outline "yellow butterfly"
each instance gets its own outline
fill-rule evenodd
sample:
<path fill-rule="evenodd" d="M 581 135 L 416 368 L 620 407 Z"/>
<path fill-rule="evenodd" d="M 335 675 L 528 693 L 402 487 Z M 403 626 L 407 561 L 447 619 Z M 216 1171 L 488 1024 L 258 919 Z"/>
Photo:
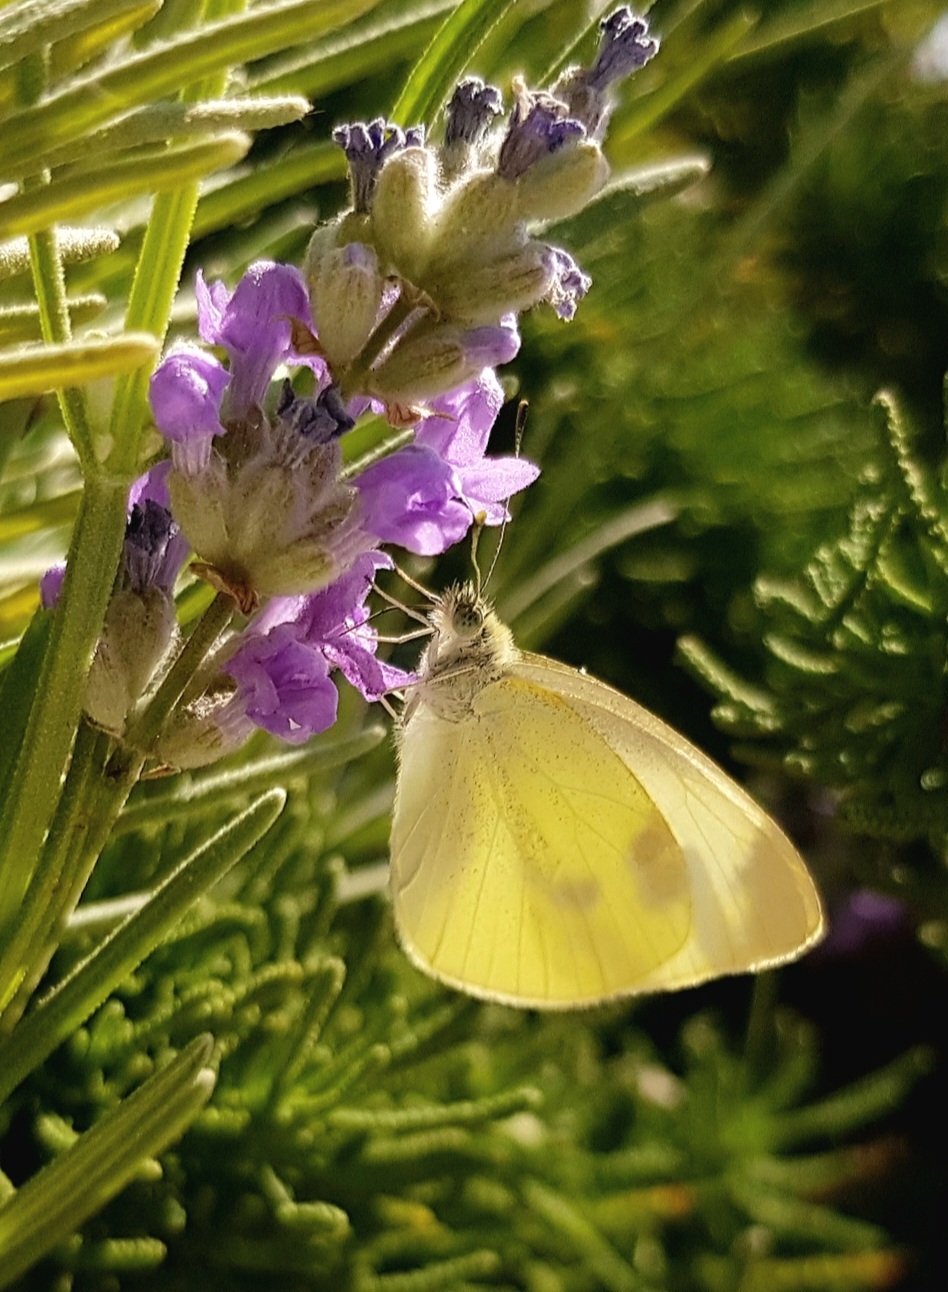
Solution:
<path fill-rule="evenodd" d="M 733 780 L 680 735 L 620 693 L 573 668 L 518 650 L 509 631 L 473 586 L 460 586 L 438 598 L 430 616 L 433 634 L 402 716 L 399 737 L 399 770 L 391 840 L 391 885 L 396 923 L 404 950 L 418 967 L 455 988 L 498 1002 L 543 1009 L 587 1006 L 627 995 L 687 987 L 716 976 L 757 970 L 795 958 L 816 942 L 824 931 L 820 900 L 803 861 L 780 829 Z"/>

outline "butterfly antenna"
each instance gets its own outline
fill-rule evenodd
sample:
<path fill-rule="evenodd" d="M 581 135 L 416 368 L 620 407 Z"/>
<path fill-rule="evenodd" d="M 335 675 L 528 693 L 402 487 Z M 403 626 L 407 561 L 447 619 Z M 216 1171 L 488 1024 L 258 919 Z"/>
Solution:
<path fill-rule="evenodd" d="M 377 582 L 373 581 L 372 588 L 382 599 L 389 603 L 390 608 L 398 609 L 408 617 L 425 626 L 426 630 L 430 632 L 430 625 L 426 616 L 408 606 L 379 586 Z"/>
<path fill-rule="evenodd" d="M 481 597 L 482 585 L 482 579 L 480 567 L 478 560 L 478 549 L 481 535 L 486 523 L 486 513 L 482 511 L 474 514 L 473 521 L 471 544 L 471 560 L 475 575 L 475 585 L 477 597 Z"/>
<path fill-rule="evenodd" d="M 529 403 L 525 400 L 520 400 L 515 417 L 514 435 L 515 447 L 515 457 L 520 458 L 523 437 L 529 411 Z M 503 545 L 509 518 L 509 511 L 502 522 L 496 547 L 486 576 L 484 580 L 484 589 L 488 585 L 496 567 Z M 480 580 L 478 580 L 478 591 L 480 594 Z"/>
<path fill-rule="evenodd" d="M 438 596 L 430 590 L 413 578 L 401 567 L 393 562 L 393 567 L 397 575 L 407 584 L 422 595 L 431 603 L 438 601 Z"/>

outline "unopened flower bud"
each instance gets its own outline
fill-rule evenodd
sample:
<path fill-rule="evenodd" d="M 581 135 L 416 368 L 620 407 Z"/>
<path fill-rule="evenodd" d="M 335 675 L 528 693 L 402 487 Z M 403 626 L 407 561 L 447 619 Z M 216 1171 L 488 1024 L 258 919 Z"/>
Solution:
<path fill-rule="evenodd" d="M 319 259 L 318 267 L 307 274 L 311 307 L 316 331 L 324 353 L 332 371 L 336 373 L 358 355 L 374 327 L 381 307 L 384 285 L 375 251 L 364 243 L 354 242 L 333 249 Z"/>
<path fill-rule="evenodd" d="M 455 262 L 473 255 L 488 255 L 489 251 L 485 244 L 509 238 L 520 218 L 516 187 L 493 172 L 479 170 L 449 191 L 438 216 L 431 254 L 431 262 L 447 261 Z"/>
<path fill-rule="evenodd" d="M 84 704 L 85 712 L 95 725 L 115 735 L 122 734 L 129 713 L 143 694 L 169 654 L 177 638 L 177 623 L 173 598 L 165 589 L 153 586 L 141 591 L 128 587 L 115 592 L 110 601 L 89 674 Z"/>
<path fill-rule="evenodd" d="M 553 86 L 553 93 L 565 102 L 570 114 L 582 123 L 590 137 L 601 138 L 605 131 L 611 106 L 608 96 L 609 89 L 613 83 L 642 68 L 658 51 L 659 41 L 648 34 L 648 19 L 636 17 L 626 5 L 602 21 L 600 46 L 596 59 L 590 68 L 569 68 Z"/>
<path fill-rule="evenodd" d="M 527 223 L 561 220 L 579 213 L 604 187 L 610 173 L 609 166 L 598 144 L 585 138 L 571 146 L 544 157 L 517 179 L 515 186 L 518 217 Z"/>
<path fill-rule="evenodd" d="M 472 325 L 496 323 L 502 316 L 527 310 L 545 298 L 551 286 L 554 271 L 546 245 L 536 241 L 525 241 L 493 256 L 438 266 L 429 278 L 428 289 L 445 317 Z"/>
<path fill-rule="evenodd" d="M 384 271 L 392 268 L 412 282 L 417 282 L 422 275 L 434 231 L 434 218 L 440 204 L 440 195 L 436 157 L 430 150 L 423 148 L 408 148 L 390 159 L 379 174 L 372 209 L 372 228 L 374 241 L 382 257 Z"/>
<path fill-rule="evenodd" d="M 582 124 L 569 116 L 568 108 L 562 101 L 547 93 L 530 91 L 519 77 L 514 83 L 515 104 L 508 130 L 500 149 L 497 168 L 499 174 L 509 180 L 516 180 L 542 159 L 585 137 L 585 130 Z"/>
<path fill-rule="evenodd" d="M 265 431 L 258 451 L 237 466 L 214 454 L 207 469 L 194 477 L 173 470 L 168 483 L 172 507 L 200 559 L 216 574 L 217 583 L 231 591 L 243 606 L 270 595 L 290 595 L 325 586 L 344 570 L 366 543 L 359 533 L 354 491 L 339 482 L 340 448 L 335 440 L 323 442 L 301 435 L 295 426 L 282 432 L 279 424 Z"/>
<path fill-rule="evenodd" d="M 398 344 L 389 358 L 371 373 L 373 393 L 391 405 L 423 403 L 468 381 L 486 367 L 509 362 L 519 350 L 520 338 L 513 320 L 506 320 L 503 324 L 465 329 L 432 321 L 423 323 L 414 329 Z"/>
<path fill-rule="evenodd" d="M 459 83 L 446 108 L 445 137 L 441 152 L 445 180 L 450 181 L 460 174 L 477 156 L 494 120 L 503 110 L 503 101 L 499 90 L 474 76 Z"/>
<path fill-rule="evenodd" d="M 218 676 L 202 695 L 186 706 L 176 711 L 162 729 L 151 751 L 160 762 L 179 770 L 196 768 L 215 762 L 242 747 L 256 729 L 245 713 L 243 706 L 235 701 L 236 685 L 229 677 Z"/>

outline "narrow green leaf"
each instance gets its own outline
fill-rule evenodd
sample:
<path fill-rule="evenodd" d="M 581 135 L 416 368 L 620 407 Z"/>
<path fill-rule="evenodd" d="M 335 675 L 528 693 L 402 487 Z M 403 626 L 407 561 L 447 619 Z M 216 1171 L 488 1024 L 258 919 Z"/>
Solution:
<path fill-rule="evenodd" d="M 81 136 L 134 107 L 165 96 L 221 70 L 300 44 L 344 25 L 375 6 L 378 0 L 285 0 L 207 24 L 115 62 L 105 71 L 70 83 L 38 105 L 9 116 L 0 141 L 0 169 L 9 179 L 36 173 L 46 165 L 47 152 Z"/>
<path fill-rule="evenodd" d="M 434 34 L 444 14 L 456 7 L 456 0 L 433 0 L 371 24 L 358 22 L 342 37 L 272 62 L 250 79 L 251 89 L 297 91 L 318 100 L 336 89 L 355 84 L 376 73 L 389 71 L 398 60 L 413 56 L 423 42 L 427 42 Z"/>
<path fill-rule="evenodd" d="M 234 163 L 245 155 L 251 144 L 250 136 L 241 133 L 229 132 L 219 136 L 173 148 L 145 150 L 129 158 L 113 161 L 108 165 L 72 172 L 66 177 L 32 189 L 0 205 L 0 233 L 6 236 L 37 232 L 63 220 L 81 215 L 98 207 L 146 193 L 151 193 L 173 189 Z"/>
<path fill-rule="evenodd" d="M 39 500 L 25 507 L 15 509 L 0 515 L 0 542 L 12 542 L 29 534 L 38 533 L 67 524 L 74 520 L 79 504 L 80 492 L 75 490 Z"/>
<path fill-rule="evenodd" d="M 332 143 L 320 142 L 312 146 L 294 149 L 290 154 L 273 162 L 256 165 L 201 196 L 193 224 L 193 237 L 197 239 L 255 216 L 263 209 L 295 195 L 308 192 L 318 185 L 346 179 L 347 163 L 342 150 Z"/>
<path fill-rule="evenodd" d="M 50 612 L 41 611 L 34 616 L 25 633 L 11 663 L 4 673 L 0 687 L 0 710 L 3 714 L 3 721 L 0 727 L 0 786 L 7 783 L 24 738 L 32 699 L 49 635 L 51 619 Z"/>
<path fill-rule="evenodd" d="M 0 10 L 0 68 L 12 66 L 30 55 L 44 50 L 53 39 L 59 41 L 98 26 L 111 26 L 116 17 L 129 12 L 142 9 L 142 0 L 31 0 L 30 4 L 11 4 Z"/>
<path fill-rule="evenodd" d="M 120 246 L 120 238 L 113 230 L 106 228 L 72 228 L 60 226 L 57 230 L 57 238 L 59 254 L 64 265 L 77 264 L 114 252 Z M 0 243 L 0 280 L 31 272 L 29 241 L 26 237 L 18 237 Z"/>
<path fill-rule="evenodd" d="M 431 126 L 455 84 L 494 25 L 511 9 L 512 5 L 501 0 L 462 0 L 461 4 L 441 26 L 419 60 L 404 86 L 391 112 L 391 120 L 405 127 L 420 123 Z"/>
<path fill-rule="evenodd" d="M 279 816 L 287 797 L 282 790 L 270 790 L 189 856 L 153 893 L 148 902 L 141 906 L 24 1017 L 6 1043 L 0 1078 L 0 1102 L 109 996 L 110 992 L 160 943 L 198 898 L 217 882 L 262 838 Z"/>
<path fill-rule="evenodd" d="M 37 305 L 26 304 L 18 306 L 0 309 L 0 346 L 8 346 L 39 343 L 42 339 L 42 329 L 40 312 Z M 83 296 L 69 298 L 67 304 L 70 322 L 74 328 L 81 327 L 102 314 L 108 307 L 107 298 L 97 292 Z"/>
<path fill-rule="evenodd" d="M 900 0 L 811 0 L 807 5 L 796 4 L 792 9 L 783 11 L 760 28 L 758 32 L 730 56 L 730 61 L 734 62 L 771 55 L 784 56 L 790 46 L 816 39 L 825 39 L 827 29 L 864 16 L 887 5 L 895 6 Z"/>
<path fill-rule="evenodd" d="M 838 1137 L 890 1112 L 897 1107 L 914 1084 L 932 1069 L 933 1057 L 931 1050 L 919 1045 L 877 1071 L 819 1102 L 788 1113 L 776 1120 L 774 1128 L 774 1145 L 784 1149 L 825 1136 Z"/>
<path fill-rule="evenodd" d="M 262 97 L 192 102 L 172 100 L 150 105 L 127 115 L 114 124 L 81 139 L 72 141 L 47 156 L 47 167 L 54 168 L 75 163 L 86 167 L 91 152 L 100 160 L 109 153 L 159 143 L 164 144 L 183 137 L 208 136 L 221 132 L 250 132 L 271 128 L 298 120 L 310 110 L 309 101 L 300 96 Z"/>
<path fill-rule="evenodd" d="M 26 1182 L 0 1209 L 0 1288 L 13 1283 L 51 1248 L 65 1239 L 100 1209 L 130 1181 L 144 1161 L 161 1152 L 178 1139 L 213 1093 L 215 1074 L 209 1066 L 213 1045 L 211 1036 L 197 1036 L 188 1047 L 106 1115 L 57 1158 Z"/>
<path fill-rule="evenodd" d="M 0 356 L 0 399 L 11 399 L 79 385 L 99 379 L 130 371 L 153 362 L 158 352 L 158 342 L 146 333 L 125 333 L 117 337 L 88 339 L 56 345 L 31 347 Z"/>
<path fill-rule="evenodd" d="M 370 725 L 353 737 L 324 738 L 300 749 L 259 758 L 232 769 L 207 773 L 190 778 L 178 777 L 170 786 L 133 803 L 125 808 L 115 827 L 117 833 L 125 833 L 153 826 L 162 826 L 173 821 L 191 819 L 272 787 L 289 785 L 356 760 L 377 746 L 384 737 L 386 729 L 380 725 Z"/>

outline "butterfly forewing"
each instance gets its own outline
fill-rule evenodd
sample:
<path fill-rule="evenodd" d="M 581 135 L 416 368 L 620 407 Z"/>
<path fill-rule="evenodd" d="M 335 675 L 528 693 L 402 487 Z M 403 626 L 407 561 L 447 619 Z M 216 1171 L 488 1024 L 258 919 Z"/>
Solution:
<path fill-rule="evenodd" d="M 552 1007 L 586 1004 L 634 991 L 682 949 L 690 937 L 692 900 L 687 866 L 679 845 L 637 778 L 582 715 L 548 689 L 512 676 L 483 688 L 468 719 L 448 722 L 422 707 L 404 732 L 392 849 L 392 884 L 397 922 L 408 951 L 422 966 L 445 980 L 494 999 Z"/>

